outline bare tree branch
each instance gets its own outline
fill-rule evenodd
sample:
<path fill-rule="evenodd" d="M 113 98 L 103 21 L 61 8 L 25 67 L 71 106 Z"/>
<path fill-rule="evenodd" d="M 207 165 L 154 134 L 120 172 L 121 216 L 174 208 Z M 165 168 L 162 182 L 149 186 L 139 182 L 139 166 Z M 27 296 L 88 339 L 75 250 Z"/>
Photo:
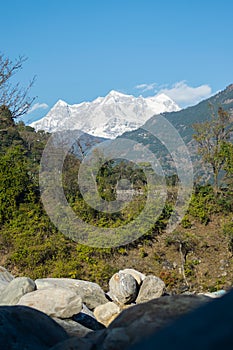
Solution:
<path fill-rule="evenodd" d="M 32 105 L 36 97 L 28 97 L 29 92 L 35 81 L 35 76 L 26 88 L 20 86 L 19 82 L 14 84 L 11 82 L 12 78 L 16 73 L 22 69 L 23 65 L 27 60 L 27 57 L 21 56 L 13 62 L 7 57 L 0 53 L 0 106 L 3 105 L 7 107 L 12 113 L 12 118 L 16 118 L 25 114 L 26 114 Z"/>

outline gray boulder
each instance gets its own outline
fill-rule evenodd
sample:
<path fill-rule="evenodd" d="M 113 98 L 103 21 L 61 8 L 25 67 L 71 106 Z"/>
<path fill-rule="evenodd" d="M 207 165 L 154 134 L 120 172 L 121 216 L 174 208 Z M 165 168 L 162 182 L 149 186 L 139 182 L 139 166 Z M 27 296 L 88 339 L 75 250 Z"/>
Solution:
<path fill-rule="evenodd" d="M 147 276 L 142 273 L 134 269 L 129 268 L 125 268 L 127 269 L 121 270 L 118 272 L 123 273 L 129 274 L 134 277 L 138 284 L 140 286 L 145 278 L 147 278 L 145 277 Z"/>
<path fill-rule="evenodd" d="M 109 294 L 112 300 L 120 304 L 128 304 L 135 301 L 138 291 L 138 285 L 134 277 L 127 273 L 119 272 L 114 274 L 111 278 L 109 282 Z"/>
<path fill-rule="evenodd" d="M 14 278 L 14 276 L 7 271 L 4 267 L 0 266 L 0 281 L 7 282 L 11 282 Z"/>
<path fill-rule="evenodd" d="M 142 303 L 156 298 L 160 298 L 164 293 L 165 289 L 165 283 L 159 278 L 155 276 L 151 275 L 145 277 L 140 288 L 136 301 L 136 303 Z"/>
<path fill-rule="evenodd" d="M 38 289 L 51 288 L 58 287 L 67 288 L 75 292 L 81 297 L 83 301 L 89 309 L 93 310 L 97 306 L 105 303 L 108 301 L 106 297 L 104 292 L 98 284 L 91 282 L 81 280 L 66 278 L 46 278 L 44 279 L 37 279 L 35 282 Z"/>
<path fill-rule="evenodd" d="M 12 280 L 8 284 L 0 293 L 0 305 L 16 305 L 22 296 L 35 290 L 36 288 L 35 282 L 29 278 L 25 277 L 19 277 Z"/>
<path fill-rule="evenodd" d="M 1 281 L 0 279 L 0 293 L 2 291 L 8 286 L 9 282 Z"/>
<path fill-rule="evenodd" d="M 19 300 L 18 304 L 32 307 L 43 312 L 52 317 L 65 318 L 70 318 L 74 315 L 80 312 L 82 308 L 82 298 L 73 291 L 66 288 L 50 288 L 48 289 L 43 289 L 32 292 L 25 295 Z"/>
<path fill-rule="evenodd" d="M 69 336 L 73 337 L 77 337 L 80 338 L 85 336 L 92 331 L 91 329 L 87 328 L 80 324 L 76 322 L 71 319 L 65 319 L 53 318 L 55 322 L 57 322 L 61 327 L 65 329 Z"/>

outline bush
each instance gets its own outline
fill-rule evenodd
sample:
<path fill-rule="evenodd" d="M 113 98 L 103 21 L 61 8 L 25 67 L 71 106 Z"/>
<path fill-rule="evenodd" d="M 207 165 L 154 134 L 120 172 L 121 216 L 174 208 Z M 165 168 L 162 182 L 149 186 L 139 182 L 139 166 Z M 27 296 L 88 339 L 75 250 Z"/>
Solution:
<path fill-rule="evenodd" d="M 207 225 L 210 220 L 210 218 L 211 214 L 215 212 L 217 210 L 216 199 L 214 193 L 214 191 L 211 185 L 206 185 L 208 186 L 199 186 L 193 194 L 191 198 L 190 205 L 188 211 L 188 213 L 194 217 L 199 219 L 202 224 Z"/>
<path fill-rule="evenodd" d="M 225 234 L 228 239 L 228 247 L 229 251 L 233 254 L 233 222 L 227 222 L 229 223 L 225 223 L 223 227 L 223 230 L 224 236 Z"/>

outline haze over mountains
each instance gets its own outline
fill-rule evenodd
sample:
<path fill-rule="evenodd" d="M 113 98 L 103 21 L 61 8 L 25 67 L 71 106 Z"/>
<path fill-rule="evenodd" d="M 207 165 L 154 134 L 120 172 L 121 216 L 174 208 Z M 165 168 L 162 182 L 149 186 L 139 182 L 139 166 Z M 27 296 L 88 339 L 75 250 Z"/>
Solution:
<path fill-rule="evenodd" d="M 103 137 L 112 139 L 128 131 L 135 130 L 141 126 L 154 115 L 165 112 L 180 111 L 179 106 L 165 94 L 161 94 L 154 96 L 145 98 L 141 96 L 137 97 L 125 94 L 112 90 L 109 94 L 104 97 L 99 97 L 91 102 L 83 102 L 79 104 L 70 105 L 60 99 L 52 108 L 45 117 L 31 124 L 36 130 L 42 129 L 48 132 L 53 132 L 65 130 L 73 130 L 77 129 L 94 136 Z"/>

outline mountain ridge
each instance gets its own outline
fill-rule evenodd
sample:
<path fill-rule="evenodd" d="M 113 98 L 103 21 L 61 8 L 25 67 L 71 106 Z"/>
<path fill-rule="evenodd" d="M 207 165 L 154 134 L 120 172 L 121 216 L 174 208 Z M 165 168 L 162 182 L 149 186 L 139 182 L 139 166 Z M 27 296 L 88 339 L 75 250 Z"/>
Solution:
<path fill-rule="evenodd" d="M 193 139 L 194 130 L 192 125 L 196 123 L 200 123 L 211 119 L 212 112 L 213 113 L 217 114 L 218 108 L 221 107 L 229 113 L 233 121 L 233 84 L 229 84 L 225 89 L 193 106 L 188 107 L 179 111 L 160 113 L 174 128 L 177 131 L 189 150 L 190 156 L 192 160 L 196 176 L 207 176 L 207 170 L 203 164 L 203 168 L 198 160 L 196 143 Z M 157 156 L 163 167 L 170 174 L 176 173 L 173 160 L 166 147 L 167 146 L 163 144 L 147 130 L 151 130 L 155 129 L 157 116 L 153 116 L 145 122 L 146 123 L 139 128 L 125 133 L 118 137 L 126 138 L 142 144 Z"/>

